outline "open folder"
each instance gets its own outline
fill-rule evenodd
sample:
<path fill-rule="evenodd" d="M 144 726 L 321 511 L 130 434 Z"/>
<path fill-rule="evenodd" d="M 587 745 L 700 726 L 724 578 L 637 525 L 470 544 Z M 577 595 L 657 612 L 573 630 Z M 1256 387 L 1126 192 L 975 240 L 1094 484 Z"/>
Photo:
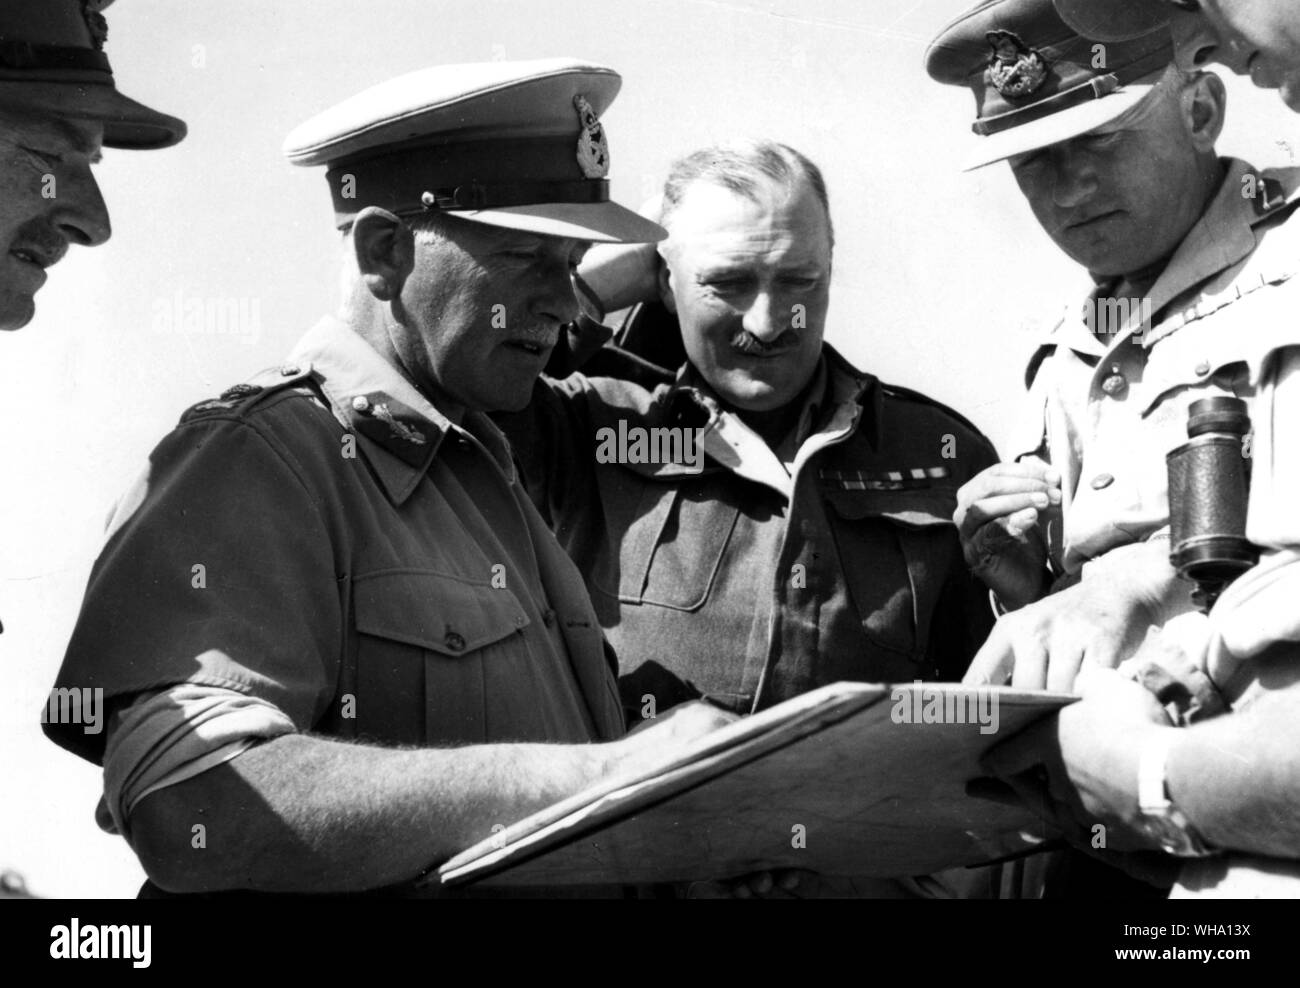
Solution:
<path fill-rule="evenodd" d="M 1075 699 L 1070 695 L 920 682 L 901 686 L 843 683 L 823 687 L 713 732 L 643 773 L 613 778 L 517 822 L 453 858 L 425 881 L 509 887 L 659 883 L 724 878 L 772 868 L 800 868 L 828 875 L 900 877 L 991 861 L 1031 850 L 1043 829 L 1037 819 L 1017 805 L 967 795 L 967 784 L 982 777 L 978 759 L 987 750 Z"/>

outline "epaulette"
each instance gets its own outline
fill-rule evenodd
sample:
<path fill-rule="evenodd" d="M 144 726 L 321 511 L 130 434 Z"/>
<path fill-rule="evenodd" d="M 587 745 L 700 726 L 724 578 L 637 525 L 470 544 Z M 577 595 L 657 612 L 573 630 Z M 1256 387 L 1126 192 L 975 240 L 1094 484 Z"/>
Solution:
<path fill-rule="evenodd" d="M 223 391 L 219 397 L 198 402 L 183 413 L 179 423 L 184 424 L 206 416 L 227 415 L 236 410 L 241 414 L 269 397 L 299 385 L 311 377 L 311 367 L 308 362 L 288 364 L 262 371 L 246 382 L 235 384 Z"/>
<path fill-rule="evenodd" d="M 972 422 L 960 413 L 948 406 L 923 393 L 897 385 L 881 382 L 881 387 L 887 396 L 910 400 L 936 408 L 968 429 L 976 435 L 987 440 L 982 431 Z"/>

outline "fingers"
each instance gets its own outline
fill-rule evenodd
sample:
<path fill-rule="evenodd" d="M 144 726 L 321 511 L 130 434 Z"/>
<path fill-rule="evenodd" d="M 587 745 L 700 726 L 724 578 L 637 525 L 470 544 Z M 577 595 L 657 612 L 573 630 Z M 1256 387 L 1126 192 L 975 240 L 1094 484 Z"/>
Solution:
<path fill-rule="evenodd" d="M 1001 463 L 985 469 L 961 487 L 958 493 L 958 503 L 967 504 L 998 494 L 1059 491 L 1061 480 L 1059 472 L 1040 463 Z"/>
<path fill-rule="evenodd" d="M 1042 685 L 1028 688 L 1046 689 L 1057 692 L 1074 692 L 1076 679 L 1084 662 L 1084 645 L 1070 634 L 1071 629 L 1067 627 L 1053 636 L 1051 645 L 1043 653 Z"/>
<path fill-rule="evenodd" d="M 1013 654 L 1014 665 L 1010 684 L 1014 689 L 1031 690 L 1041 690 L 1047 688 L 1049 661 L 1055 666 L 1059 656 L 1050 655 L 1045 643 L 1038 639 L 1037 629 L 1032 627 L 1021 635 L 1021 640 L 1014 643 Z"/>
<path fill-rule="evenodd" d="M 1034 492 L 1001 494 L 981 499 L 970 504 L 959 523 L 959 529 L 968 536 L 988 524 L 1013 515 L 1024 515 L 1031 511 L 1030 519 L 1036 524 L 1039 511 L 1044 511 L 1060 500 L 1059 492 L 1034 491 Z"/>
<path fill-rule="evenodd" d="M 1003 685 L 1007 683 L 1015 663 L 1015 655 L 1005 635 L 999 631 L 1004 626 L 1002 621 L 994 626 L 992 632 L 973 660 L 962 680 L 962 684 L 968 686 Z"/>

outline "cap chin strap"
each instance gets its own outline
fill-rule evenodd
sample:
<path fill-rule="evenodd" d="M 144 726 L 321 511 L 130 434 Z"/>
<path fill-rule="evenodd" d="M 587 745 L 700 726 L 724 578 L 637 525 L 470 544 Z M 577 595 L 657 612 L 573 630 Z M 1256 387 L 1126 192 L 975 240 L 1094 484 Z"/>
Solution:
<path fill-rule="evenodd" d="M 437 209 L 449 211 L 503 208 L 551 203 L 568 203 L 581 204 L 604 203 L 609 201 L 609 181 L 580 180 L 571 182 L 524 182 L 488 185 L 470 184 L 425 191 L 420 196 L 421 207 L 425 211 Z"/>

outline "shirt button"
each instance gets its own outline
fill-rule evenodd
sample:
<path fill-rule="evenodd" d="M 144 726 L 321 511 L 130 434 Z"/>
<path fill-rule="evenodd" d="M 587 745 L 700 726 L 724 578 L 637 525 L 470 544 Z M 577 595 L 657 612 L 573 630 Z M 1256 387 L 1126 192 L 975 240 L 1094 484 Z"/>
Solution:
<path fill-rule="evenodd" d="M 288 377 L 296 375 L 300 373 L 300 368 L 296 365 L 290 365 L 281 366 L 280 371 L 282 376 Z"/>
<path fill-rule="evenodd" d="M 448 631 L 445 636 L 444 643 L 449 650 L 456 651 L 460 651 L 464 649 L 466 644 L 465 639 L 459 633 L 452 631 Z"/>
<path fill-rule="evenodd" d="M 552 609 L 548 609 L 543 615 L 543 622 L 548 627 L 554 627 L 557 619 L 556 612 Z"/>
<path fill-rule="evenodd" d="M 352 406 L 354 410 L 360 413 L 366 413 L 370 408 L 370 402 L 368 398 L 362 394 L 353 398 L 352 402 Z"/>
<path fill-rule="evenodd" d="M 1194 372 L 1200 377 L 1209 376 L 1211 369 L 1210 363 L 1203 361 L 1197 365 Z"/>
<path fill-rule="evenodd" d="M 1115 373 L 1106 378 L 1101 385 L 1102 391 L 1109 396 L 1114 397 L 1123 392 L 1127 386 L 1127 381 L 1121 374 Z"/>
<path fill-rule="evenodd" d="M 1091 483 L 1092 490 L 1100 491 L 1106 489 L 1114 483 L 1115 479 L 1113 475 L 1103 473 L 1094 478 Z"/>

